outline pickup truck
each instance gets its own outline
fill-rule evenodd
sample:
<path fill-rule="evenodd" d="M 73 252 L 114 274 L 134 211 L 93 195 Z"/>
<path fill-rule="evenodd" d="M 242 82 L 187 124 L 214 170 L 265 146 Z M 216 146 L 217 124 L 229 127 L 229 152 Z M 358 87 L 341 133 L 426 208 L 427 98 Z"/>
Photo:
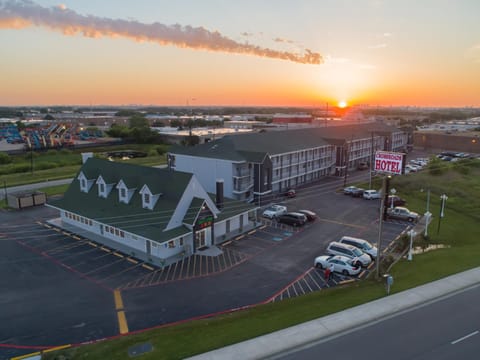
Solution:
<path fill-rule="evenodd" d="M 387 217 L 394 219 L 405 220 L 411 222 L 418 221 L 419 217 L 419 214 L 408 209 L 404 207 L 397 206 L 397 207 L 387 209 Z"/>

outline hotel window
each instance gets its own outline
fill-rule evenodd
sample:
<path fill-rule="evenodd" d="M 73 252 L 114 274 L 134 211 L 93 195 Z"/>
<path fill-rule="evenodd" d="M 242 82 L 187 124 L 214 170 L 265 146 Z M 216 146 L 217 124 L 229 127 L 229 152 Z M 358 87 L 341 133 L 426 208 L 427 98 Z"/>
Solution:
<path fill-rule="evenodd" d="M 114 234 L 114 228 L 112 227 L 110 227 L 110 233 L 113 234 Z"/>
<path fill-rule="evenodd" d="M 89 225 L 92 226 L 93 224 L 92 220 L 89 220 Z"/>
<path fill-rule="evenodd" d="M 86 180 L 85 179 L 81 179 L 81 185 L 82 189 L 85 189 L 86 187 Z"/>
<path fill-rule="evenodd" d="M 109 226 L 105 226 L 105 231 L 108 232 L 109 232 L 109 228 L 110 230 Z"/>
<path fill-rule="evenodd" d="M 104 194 L 103 193 L 105 192 L 105 185 L 102 183 L 99 184 L 100 193 Z"/>
<path fill-rule="evenodd" d="M 115 229 L 115 235 L 118 236 L 119 236 L 119 229 Z"/>
<path fill-rule="evenodd" d="M 120 237 L 124 238 L 125 236 L 124 231 L 120 231 Z"/>
<path fill-rule="evenodd" d="M 120 190 L 120 194 L 121 198 L 125 198 L 126 196 L 126 190 L 125 188 L 121 188 Z"/>
<path fill-rule="evenodd" d="M 179 246 L 183 246 L 184 244 L 184 240 L 182 236 L 179 240 Z"/>
<path fill-rule="evenodd" d="M 144 202 L 145 204 L 149 204 L 150 202 L 150 194 L 146 193 L 144 195 Z"/>
<path fill-rule="evenodd" d="M 174 248 L 175 246 L 174 241 L 169 241 L 168 244 L 168 248 Z"/>

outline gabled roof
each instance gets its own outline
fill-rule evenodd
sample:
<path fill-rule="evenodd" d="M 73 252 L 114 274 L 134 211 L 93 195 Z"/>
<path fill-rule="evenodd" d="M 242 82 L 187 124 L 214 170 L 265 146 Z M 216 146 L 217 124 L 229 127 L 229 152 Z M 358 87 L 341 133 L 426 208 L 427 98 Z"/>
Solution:
<path fill-rule="evenodd" d="M 127 183 L 129 188 L 137 189 L 128 204 L 120 203 L 117 191 L 111 191 L 107 198 L 99 198 L 97 189 L 92 187 L 88 193 L 81 192 L 78 177 L 78 173 L 65 193 L 62 199 L 48 201 L 49 205 L 84 216 L 114 227 L 159 241 L 163 241 L 176 232 L 180 234 L 189 230 L 183 227 L 177 228 L 167 232 L 163 231 L 168 223 L 180 199 L 188 185 L 193 175 L 188 173 L 108 161 L 95 158 L 89 158 L 81 169 L 90 178 L 107 177 L 111 183 L 117 183 L 121 180 Z M 153 192 L 163 194 L 152 210 L 143 209 L 141 195 L 137 192 L 145 183 Z"/>

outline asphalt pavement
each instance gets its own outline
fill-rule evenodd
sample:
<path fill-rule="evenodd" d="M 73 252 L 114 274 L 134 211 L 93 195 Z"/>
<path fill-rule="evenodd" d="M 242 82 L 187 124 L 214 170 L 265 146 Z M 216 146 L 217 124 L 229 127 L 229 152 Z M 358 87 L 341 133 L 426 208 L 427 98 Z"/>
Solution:
<path fill-rule="evenodd" d="M 418 287 L 401 292 L 327 316 L 298 325 L 236 344 L 188 358 L 194 360 L 220 360 L 227 359 L 234 360 L 279 358 L 284 354 L 290 353 L 294 349 L 304 347 L 341 334 L 353 331 L 357 328 L 366 326 L 412 309 L 421 305 L 474 286 L 480 284 L 480 267 L 479 267 L 432 282 Z M 366 354 L 372 355 L 369 350 Z"/>

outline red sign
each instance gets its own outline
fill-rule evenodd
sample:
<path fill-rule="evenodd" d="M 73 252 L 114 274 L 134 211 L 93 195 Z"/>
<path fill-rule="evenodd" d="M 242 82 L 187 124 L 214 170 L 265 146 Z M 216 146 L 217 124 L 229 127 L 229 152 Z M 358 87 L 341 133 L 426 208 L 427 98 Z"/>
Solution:
<path fill-rule="evenodd" d="M 402 174 L 403 168 L 404 154 L 402 153 L 391 152 L 381 151 L 377 151 L 375 155 L 375 159 L 374 170 L 378 172 L 384 173 L 397 174 Z"/>

